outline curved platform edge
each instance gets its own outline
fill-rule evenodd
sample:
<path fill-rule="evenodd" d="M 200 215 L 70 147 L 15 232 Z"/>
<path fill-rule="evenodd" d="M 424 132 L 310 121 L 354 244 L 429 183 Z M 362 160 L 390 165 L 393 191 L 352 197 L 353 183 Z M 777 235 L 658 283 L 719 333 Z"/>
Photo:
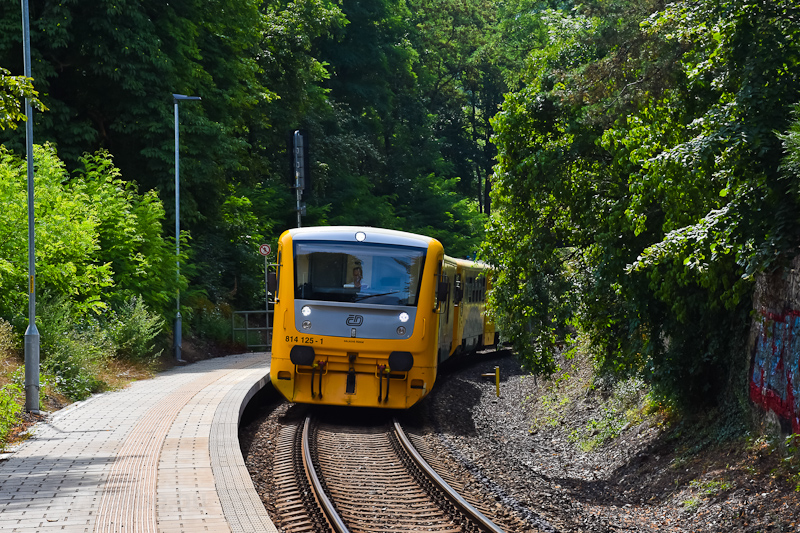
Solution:
<path fill-rule="evenodd" d="M 267 373 L 254 381 L 242 381 L 231 389 L 220 403 L 215 413 L 209 442 L 211 465 L 219 499 L 227 522 L 232 532 L 256 532 L 279 533 L 268 514 L 254 486 L 240 449 L 238 434 L 239 423 L 248 404 L 256 394 L 271 382 L 268 367 Z"/>

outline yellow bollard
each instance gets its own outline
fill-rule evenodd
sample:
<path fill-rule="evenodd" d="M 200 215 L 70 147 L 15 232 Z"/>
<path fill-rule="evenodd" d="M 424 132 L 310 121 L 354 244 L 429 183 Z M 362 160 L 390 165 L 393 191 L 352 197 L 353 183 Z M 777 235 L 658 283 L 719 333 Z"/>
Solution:
<path fill-rule="evenodd" d="M 493 377 L 495 378 L 496 390 L 496 395 L 499 399 L 500 395 L 500 378 L 499 367 L 497 366 L 496 365 L 494 373 L 482 374 L 482 377 L 489 377 L 489 378 Z"/>

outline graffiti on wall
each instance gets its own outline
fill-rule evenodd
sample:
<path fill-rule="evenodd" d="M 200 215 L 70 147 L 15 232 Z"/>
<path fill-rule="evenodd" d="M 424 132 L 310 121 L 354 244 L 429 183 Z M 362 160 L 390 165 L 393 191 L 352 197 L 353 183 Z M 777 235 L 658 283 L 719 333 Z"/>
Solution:
<path fill-rule="evenodd" d="M 757 335 L 753 352 L 750 386 L 750 397 L 754 403 L 774 412 L 784 420 L 790 422 L 793 432 L 800 432 L 800 371 L 798 367 L 800 352 L 800 311 L 791 311 L 778 315 L 762 311 L 758 326 Z"/>

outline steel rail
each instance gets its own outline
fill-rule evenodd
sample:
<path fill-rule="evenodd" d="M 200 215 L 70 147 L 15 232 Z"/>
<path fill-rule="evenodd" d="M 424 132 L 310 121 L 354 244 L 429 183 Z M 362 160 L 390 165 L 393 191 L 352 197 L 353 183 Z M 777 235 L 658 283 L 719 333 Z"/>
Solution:
<path fill-rule="evenodd" d="M 309 440 L 309 434 L 311 422 L 311 416 L 307 416 L 303 427 L 302 438 L 302 447 L 303 461 L 307 475 L 318 501 L 336 533 L 351 533 L 342 520 L 334 505 L 325 493 L 324 489 L 314 467 L 311 455 Z"/>
<path fill-rule="evenodd" d="M 506 533 L 479 511 L 475 508 L 460 495 L 445 481 L 435 472 L 414 447 L 406 435 L 396 417 L 393 422 L 398 439 L 406 451 L 413 459 L 417 464 L 439 487 L 460 509 L 470 516 L 479 524 L 488 531 L 492 533 Z"/>

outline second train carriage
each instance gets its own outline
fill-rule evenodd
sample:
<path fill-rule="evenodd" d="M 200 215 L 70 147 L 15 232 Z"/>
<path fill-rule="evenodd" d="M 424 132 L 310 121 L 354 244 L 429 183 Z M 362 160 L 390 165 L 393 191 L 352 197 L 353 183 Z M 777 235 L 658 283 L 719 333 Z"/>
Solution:
<path fill-rule="evenodd" d="M 433 238 L 404 232 L 367 227 L 317 227 L 287 230 L 280 238 L 278 246 L 278 269 L 270 287 L 275 296 L 271 372 L 273 385 L 291 402 L 374 407 L 407 408 L 426 396 L 435 382 L 439 363 L 456 353 L 496 343 L 495 326 L 486 320 L 484 311 L 486 291 L 489 287 L 488 269 L 481 263 L 447 257 L 440 242 Z"/>

